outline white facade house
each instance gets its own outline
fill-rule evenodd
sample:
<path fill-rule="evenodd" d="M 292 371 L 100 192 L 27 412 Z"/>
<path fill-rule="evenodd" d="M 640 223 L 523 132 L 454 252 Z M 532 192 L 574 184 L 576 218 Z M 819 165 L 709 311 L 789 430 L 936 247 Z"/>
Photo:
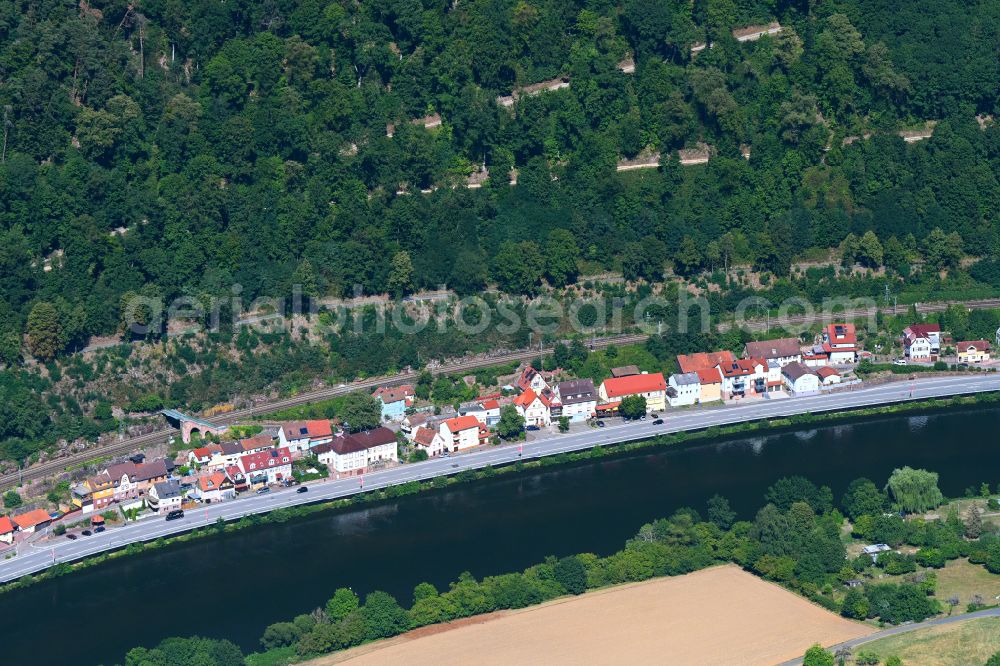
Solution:
<path fill-rule="evenodd" d="M 240 458 L 238 466 L 251 485 L 272 484 L 292 478 L 292 453 L 286 446 L 257 453 L 245 455 Z"/>
<path fill-rule="evenodd" d="M 674 374 L 669 377 L 667 392 L 667 400 L 671 407 L 677 407 L 697 404 L 700 396 L 701 388 L 697 372 L 691 372 L 685 373 Z"/>
<path fill-rule="evenodd" d="M 445 439 L 438 430 L 426 427 L 419 427 L 414 431 L 412 440 L 414 445 L 425 451 L 429 457 L 434 457 L 438 456 L 445 451 Z"/>
<path fill-rule="evenodd" d="M 473 416 L 460 416 L 443 421 L 439 427 L 439 432 L 444 441 L 445 450 L 455 452 L 477 446 L 486 438 L 481 438 L 481 423 Z"/>
<path fill-rule="evenodd" d="M 561 416 L 567 417 L 572 422 L 586 421 L 595 415 L 598 397 L 597 391 L 591 379 L 576 379 L 559 383 L 556 388 L 556 395 L 562 407 Z"/>
<path fill-rule="evenodd" d="M 905 358 L 915 361 L 929 361 L 936 360 L 940 353 L 940 326 L 936 324 L 913 324 L 904 329 L 902 338 Z"/>
<path fill-rule="evenodd" d="M 782 370 L 783 380 L 790 393 L 797 396 L 813 394 L 819 392 L 819 377 L 809 368 L 801 363 L 792 363 L 785 366 Z"/>
<path fill-rule="evenodd" d="M 296 453 L 306 452 L 312 447 L 331 442 L 333 438 L 331 423 L 329 419 L 318 419 L 320 420 L 297 421 L 283 423 L 279 429 L 279 446 L 288 448 L 289 452 Z"/>
<path fill-rule="evenodd" d="M 802 361 L 801 344 L 797 338 L 781 338 L 770 340 L 746 343 L 743 354 L 744 358 L 755 358 L 765 361 L 776 360 L 782 367 L 790 363 Z"/>
<path fill-rule="evenodd" d="M 163 515 L 177 509 L 181 508 L 182 500 L 180 485 L 177 481 L 162 481 L 154 484 L 147 496 L 146 500 L 148 507 L 159 514 Z"/>
<path fill-rule="evenodd" d="M 553 401 L 545 395 L 537 393 L 533 390 L 529 388 L 518 396 L 513 402 L 517 411 L 525 420 L 526 425 L 540 427 L 549 425 L 551 422 L 551 409 L 553 405 Z"/>
<path fill-rule="evenodd" d="M 318 459 L 338 475 L 351 475 L 363 473 L 373 467 L 378 467 L 398 461 L 398 449 L 395 433 L 384 427 L 379 427 L 369 431 L 334 437 L 331 442 L 314 448 Z"/>

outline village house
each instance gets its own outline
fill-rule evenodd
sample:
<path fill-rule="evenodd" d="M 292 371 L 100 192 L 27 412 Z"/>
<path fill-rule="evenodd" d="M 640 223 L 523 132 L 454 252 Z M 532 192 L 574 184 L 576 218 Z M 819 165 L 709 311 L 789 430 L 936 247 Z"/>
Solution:
<path fill-rule="evenodd" d="M 164 515 L 181 507 L 182 502 L 181 487 L 179 482 L 171 480 L 158 482 L 153 485 L 146 498 L 146 503 L 149 508 L 160 515 Z"/>
<path fill-rule="evenodd" d="M 561 382 L 556 387 L 556 396 L 562 407 L 561 416 L 567 417 L 571 422 L 585 421 L 593 417 L 596 413 L 598 394 L 592 380 L 588 379 L 577 379 Z"/>
<path fill-rule="evenodd" d="M 439 427 L 439 432 L 444 440 L 446 451 L 455 452 L 484 444 L 488 438 L 488 430 L 473 416 L 460 416 L 444 420 Z"/>
<path fill-rule="evenodd" d="M 641 370 L 635 364 L 611 368 L 610 372 L 612 377 L 617 378 L 641 374 Z"/>
<path fill-rule="evenodd" d="M 197 487 L 192 495 L 194 498 L 199 499 L 205 503 L 211 503 L 231 499 L 236 495 L 235 485 L 224 472 L 218 471 L 209 474 L 203 475 L 199 478 Z"/>
<path fill-rule="evenodd" d="M 551 424 L 551 409 L 554 401 L 547 395 L 552 393 L 546 389 L 540 394 L 529 388 L 518 396 L 513 403 L 517 411 L 525 420 L 525 425 L 542 427 Z"/>
<path fill-rule="evenodd" d="M 801 362 L 807 366 L 813 368 L 825 366 L 829 364 L 829 355 L 824 349 L 823 344 L 817 344 L 803 349 Z"/>
<path fill-rule="evenodd" d="M 380 387 L 371 395 L 379 401 L 381 408 L 381 417 L 383 421 L 395 421 L 403 418 L 408 407 L 412 406 L 414 394 L 414 389 L 412 385 L 403 385 L 396 387 Z"/>
<path fill-rule="evenodd" d="M 165 459 L 160 459 L 147 463 L 138 464 L 129 461 L 108 467 L 102 474 L 107 476 L 114 488 L 113 493 L 113 501 L 124 504 L 127 509 L 133 506 L 141 506 L 142 499 L 155 483 L 167 480 L 169 473 Z M 103 485 L 103 478 L 99 481 Z"/>
<path fill-rule="evenodd" d="M 219 444 L 211 443 L 203 447 L 196 448 L 190 451 L 188 455 L 188 463 L 192 465 L 207 465 L 212 458 L 216 453 L 221 453 L 222 449 Z"/>
<path fill-rule="evenodd" d="M 239 465 L 233 465 L 224 470 L 227 477 L 233 484 L 234 490 L 237 492 L 242 492 L 248 489 L 249 484 L 246 476 L 240 468 Z"/>
<path fill-rule="evenodd" d="M 697 372 L 700 370 L 713 368 L 721 364 L 730 363 L 736 359 L 733 354 L 727 350 L 707 353 L 702 352 L 686 355 L 678 355 L 677 360 L 681 373 Z"/>
<path fill-rule="evenodd" d="M 666 381 L 661 373 L 643 374 L 607 379 L 600 385 L 599 394 L 602 403 L 620 402 L 625 397 L 636 395 L 645 398 L 648 412 L 666 409 Z"/>
<path fill-rule="evenodd" d="M 292 477 L 292 454 L 288 447 L 275 448 L 257 453 L 244 455 L 240 458 L 239 465 L 240 470 L 245 474 L 249 485 L 253 486 L 274 484 Z"/>
<path fill-rule="evenodd" d="M 753 358 L 764 359 L 765 361 L 774 360 L 783 366 L 789 363 L 802 361 L 802 354 L 800 342 L 797 338 L 782 338 L 778 339 L 746 343 L 743 358 Z"/>
<path fill-rule="evenodd" d="M 493 397 L 482 401 L 481 405 L 485 413 L 485 423 L 489 428 L 495 425 L 499 422 L 501 414 L 501 409 L 499 401 Z"/>
<path fill-rule="evenodd" d="M 401 422 L 400 429 L 408 439 L 412 439 L 412 434 L 417 428 L 426 424 L 433 414 L 428 411 L 419 411 L 412 414 L 406 415 Z"/>
<path fill-rule="evenodd" d="M 717 367 L 700 369 L 695 372 L 698 376 L 700 392 L 699 393 L 699 404 L 722 400 L 722 378 L 721 373 Z"/>
<path fill-rule="evenodd" d="M 0 542 L 9 544 L 13 543 L 16 527 L 9 517 L 5 516 L 0 516 Z"/>
<path fill-rule="evenodd" d="M 28 534 L 41 530 L 48 526 L 51 522 L 52 518 L 45 510 L 38 508 L 22 514 L 14 516 L 12 518 L 19 531 Z"/>
<path fill-rule="evenodd" d="M 766 370 L 766 362 L 758 359 L 739 359 L 727 364 L 721 364 L 717 366 L 722 378 L 722 397 L 727 400 L 731 400 L 765 392 Z"/>
<path fill-rule="evenodd" d="M 413 444 L 426 452 L 429 457 L 435 457 L 441 454 L 445 449 L 445 440 L 439 431 L 428 427 L 419 427 L 414 431 Z"/>
<path fill-rule="evenodd" d="M 856 362 L 858 349 L 855 325 L 847 323 L 829 324 L 825 329 L 823 347 L 829 358 L 829 365 L 852 364 Z"/>
<path fill-rule="evenodd" d="M 352 475 L 364 473 L 374 466 L 380 466 L 390 462 L 398 461 L 398 453 L 396 435 L 386 427 L 378 427 L 373 430 L 334 437 L 332 441 L 317 448 L 317 456 L 320 462 L 326 465 L 338 475 Z"/>
<path fill-rule="evenodd" d="M 279 429 L 279 447 L 287 448 L 292 454 L 306 452 L 312 447 L 330 442 L 333 437 L 330 419 L 320 419 L 318 420 L 296 421 L 283 423 Z"/>
<path fill-rule="evenodd" d="M 473 416 L 482 424 L 487 424 L 487 412 L 482 405 L 476 402 L 461 404 L 458 410 L 459 416 L 464 416 L 468 415 Z"/>
<path fill-rule="evenodd" d="M 912 324 L 903 330 L 902 339 L 905 358 L 914 361 L 936 361 L 940 353 L 941 337 L 939 324 Z"/>
<path fill-rule="evenodd" d="M 80 509 L 84 515 L 95 511 L 102 511 L 114 502 L 114 495 L 115 487 L 107 473 L 103 472 L 71 487 L 71 504 Z"/>
<path fill-rule="evenodd" d="M 808 367 L 801 363 L 795 362 L 787 365 L 782 368 L 783 379 L 790 394 L 798 396 L 814 394 L 819 391 L 819 377 Z"/>
<path fill-rule="evenodd" d="M 533 390 L 537 394 L 549 387 L 541 373 L 533 367 L 529 365 L 522 372 L 515 384 L 518 390 L 523 392 L 529 389 Z"/>
<path fill-rule="evenodd" d="M 222 469 L 236 464 L 241 456 L 245 454 L 244 448 L 241 443 L 234 441 L 225 441 L 220 443 L 220 450 L 214 453 L 208 463 L 204 466 L 211 470 L 218 469 Z"/>
<path fill-rule="evenodd" d="M 244 454 L 258 453 L 269 449 L 273 447 L 274 441 L 271 436 L 264 434 L 259 434 L 252 437 L 239 440 L 239 443 L 242 448 Z"/>
<path fill-rule="evenodd" d="M 840 373 L 835 368 L 828 366 L 816 368 L 813 371 L 819 379 L 820 386 L 829 386 L 840 383 L 842 380 Z"/>
<path fill-rule="evenodd" d="M 991 347 L 989 342 L 985 340 L 977 340 L 973 341 L 961 341 L 956 344 L 957 356 L 958 362 L 971 364 L 984 362 L 990 360 L 990 351 Z"/>
<path fill-rule="evenodd" d="M 671 407 L 687 406 L 697 404 L 699 401 L 701 389 L 697 372 L 672 374 L 669 378 L 666 391 L 667 399 Z"/>

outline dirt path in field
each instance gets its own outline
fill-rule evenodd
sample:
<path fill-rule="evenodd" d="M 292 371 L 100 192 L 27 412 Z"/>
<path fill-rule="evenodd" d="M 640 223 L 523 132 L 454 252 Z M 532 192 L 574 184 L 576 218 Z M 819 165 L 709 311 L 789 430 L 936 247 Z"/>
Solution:
<path fill-rule="evenodd" d="M 573 664 L 668 663 L 674 666 L 693 665 L 769 666 L 799 656 L 814 642 L 829 645 L 866 635 L 875 629 L 844 619 L 734 566 L 720 566 L 686 575 L 611 588 L 518 611 L 507 611 L 414 631 L 403 636 L 310 661 L 310 666 L 341 664 L 364 666 L 406 664 L 410 666 L 443 666 L 453 664 Z"/>

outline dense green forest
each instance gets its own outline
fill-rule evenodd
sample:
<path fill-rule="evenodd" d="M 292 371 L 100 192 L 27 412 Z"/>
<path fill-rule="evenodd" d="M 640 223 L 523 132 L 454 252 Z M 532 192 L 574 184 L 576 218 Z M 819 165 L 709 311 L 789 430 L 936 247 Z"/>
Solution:
<path fill-rule="evenodd" d="M 848 259 L 908 275 L 912 263 L 954 268 L 962 255 L 993 256 L 998 248 L 1000 129 L 986 120 L 1000 100 L 1000 2 L 947 0 L 711 0 L 648 2 L 637 0 L 444 0 L 304 1 L 16 0 L 0 5 L 0 103 L 3 115 L 3 150 L 0 168 L 0 362 L 17 362 L 25 329 L 30 351 L 42 358 L 79 347 L 91 335 L 117 332 L 123 295 L 229 295 L 232 283 L 242 284 L 244 298 L 286 293 L 294 281 L 311 294 L 406 291 L 445 284 L 466 293 L 493 282 L 513 294 L 570 282 L 581 272 L 619 271 L 629 278 L 659 279 L 666 266 L 685 276 L 737 258 L 780 276 L 810 249 L 840 247 Z M 571 85 L 502 107 L 496 97 L 555 76 Z M 659 150 L 661 169 L 615 174 L 616 160 Z M 776 35 L 740 44 L 730 30 L 771 20 L 785 27 Z M 679 166 L 674 151 L 702 142 L 716 151 L 708 165 Z M 936 120 L 933 138 L 908 145 L 895 132 Z M 491 175 L 480 190 L 461 186 L 483 164 Z M 429 129 L 409 121 L 437 113 L 443 124 Z M 634 74 L 618 68 L 626 57 L 635 60 Z M 713 45 L 692 56 L 696 41 Z"/>

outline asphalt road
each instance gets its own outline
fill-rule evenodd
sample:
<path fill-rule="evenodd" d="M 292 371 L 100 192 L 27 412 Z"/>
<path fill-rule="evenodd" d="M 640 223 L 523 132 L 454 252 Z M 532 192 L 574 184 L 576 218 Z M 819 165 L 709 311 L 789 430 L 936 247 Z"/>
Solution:
<path fill-rule="evenodd" d="M 854 648 L 882 638 L 932 627 L 987 617 L 1000 617 L 1000 608 L 991 608 L 971 613 L 936 618 L 917 623 L 900 625 L 862 637 L 831 646 L 828 651 L 835 653 L 842 648 Z M 802 666 L 803 657 L 784 662 L 778 666 Z"/>
<path fill-rule="evenodd" d="M 1000 390 L 1000 372 L 954 376 L 925 378 L 815 396 L 748 402 L 743 404 L 706 408 L 668 410 L 663 416 L 666 423 L 654 426 L 652 419 L 563 434 L 554 434 L 523 444 L 523 449 L 516 444 L 486 448 L 444 458 L 437 458 L 364 475 L 363 480 L 358 477 L 313 483 L 307 493 L 296 493 L 294 487 L 261 495 L 252 494 L 227 502 L 208 505 L 187 512 L 183 518 L 169 522 L 159 517 L 149 518 L 74 541 L 59 537 L 39 544 L 24 544 L 18 557 L 0 562 L 0 583 L 45 569 L 56 562 L 67 562 L 139 541 L 147 541 L 214 523 L 219 519 L 236 520 L 249 514 L 267 512 L 278 508 L 343 497 L 402 483 L 515 462 L 519 456 L 529 459 L 649 438 L 655 435 L 807 413 L 817 413 L 925 399 Z"/>

